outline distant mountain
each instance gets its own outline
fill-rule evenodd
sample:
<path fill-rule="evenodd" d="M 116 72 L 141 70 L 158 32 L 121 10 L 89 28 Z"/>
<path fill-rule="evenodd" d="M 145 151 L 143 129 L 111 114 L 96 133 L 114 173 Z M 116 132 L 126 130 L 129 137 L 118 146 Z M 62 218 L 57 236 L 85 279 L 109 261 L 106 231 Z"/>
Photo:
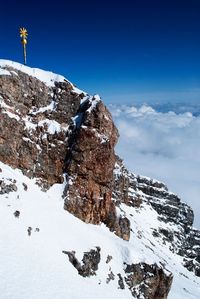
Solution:
<path fill-rule="evenodd" d="M 111 114 L 97 95 L 91 96 L 77 88 L 64 77 L 48 72 L 27 67 L 11 61 L 0 60 L 0 111 L 1 115 L 0 132 L 0 216 L 1 220 L 0 237 L 0 293 L 3 299 L 62 299 L 66 298 L 81 299 L 105 298 L 172 299 L 191 299 L 200 297 L 200 232 L 192 227 L 194 215 L 192 209 L 181 201 L 175 194 L 169 192 L 165 184 L 150 178 L 132 174 L 125 167 L 122 161 L 115 153 L 114 149 L 119 136 L 118 131 L 113 122 Z"/>

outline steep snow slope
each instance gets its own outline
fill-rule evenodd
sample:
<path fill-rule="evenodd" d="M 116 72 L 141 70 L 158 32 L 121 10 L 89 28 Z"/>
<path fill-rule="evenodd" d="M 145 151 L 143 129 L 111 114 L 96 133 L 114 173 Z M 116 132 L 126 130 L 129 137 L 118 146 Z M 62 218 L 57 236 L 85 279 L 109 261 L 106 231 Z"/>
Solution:
<path fill-rule="evenodd" d="M 63 210 L 63 203 L 62 194 L 65 183 L 53 185 L 48 192 L 42 192 L 39 187 L 35 184 L 35 180 L 31 180 L 25 176 L 18 170 L 14 170 L 0 162 L 1 173 L 0 174 L 1 180 L 6 181 L 8 185 L 16 179 L 17 191 L 2 194 L 0 202 L 0 217 L 1 221 L 0 234 L 1 245 L 0 250 L 0 290 L 1 298 L 8 299 L 37 299 L 41 298 L 54 299 L 70 298 L 79 299 L 84 295 L 84 299 L 99 298 L 133 298 L 128 289 L 119 290 L 116 278 L 107 285 L 106 281 L 110 267 L 115 275 L 122 272 L 123 262 L 130 263 L 146 262 L 151 264 L 155 262 L 162 264 L 175 275 L 168 299 L 200 299 L 200 279 L 189 272 L 181 265 L 182 258 L 172 253 L 167 247 L 163 247 L 152 235 L 152 228 L 160 227 L 160 223 L 157 219 L 157 213 L 149 206 L 144 204 L 142 209 L 131 208 L 124 205 L 123 208 L 127 215 L 131 215 L 133 232 L 129 242 L 124 241 L 113 234 L 103 225 L 99 226 L 84 223 L 67 212 Z M 76 270 L 69 262 L 67 256 L 62 253 L 63 250 L 75 250 L 77 258 L 81 259 L 84 252 L 97 246 L 101 246 L 101 261 L 96 275 L 89 278 L 84 278 L 78 275 Z M 109 264 L 105 264 L 108 254 L 113 257 Z M 20 211 L 19 217 L 14 216 L 15 210 Z M 30 237 L 27 231 L 28 227 L 32 228 Z"/>
<path fill-rule="evenodd" d="M 48 298 L 62 299 L 67 298 L 79 298 L 83 296 L 87 299 L 95 297 L 98 298 L 121 298 L 122 294 L 128 298 L 133 298 L 128 290 L 119 292 L 117 288 L 117 282 L 113 282 L 112 286 L 105 283 L 106 275 L 109 271 L 109 266 L 104 263 L 108 253 L 115 256 L 114 267 L 115 271 L 120 271 L 118 262 L 122 259 L 121 252 L 124 252 L 124 242 L 120 239 L 109 233 L 108 229 L 103 226 L 99 227 L 84 223 L 70 214 L 63 210 L 63 206 L 62 193 L 64 185 L 55 185 L 47 192 L 42 192 L 35 182 L 22 175 L 20 171 L 11 169 L 11 168 L 0 163 L 2 171 L 1 178 L 16 180 L 17 191 L 7 194 L 1 195 L 0 208 L 0 216 L 1 220 L 0 237 L 1 242 L 0 251 L 0 260 L 1 265 L 0 272 L 0 290 L 1 298 L 7 299 Z M 90 279 L 81 277 L 69 262 L 67 256 L 62 253 L 63 250 L 75 250 L 78 258 L 82 258 L 83 252 L 95 246 L 101 246 L 102 250 L 102 259 L 97 276 Z M 17 210 L 21 212 L 19 218 L 15 217 L 13 213 Z M 33 227 L 30 237 L 27 231 L 28 227 Z M 29 188 L 25 192 L 23 182 Z M 39 227 L 39 232 L 35 231 Z"/>

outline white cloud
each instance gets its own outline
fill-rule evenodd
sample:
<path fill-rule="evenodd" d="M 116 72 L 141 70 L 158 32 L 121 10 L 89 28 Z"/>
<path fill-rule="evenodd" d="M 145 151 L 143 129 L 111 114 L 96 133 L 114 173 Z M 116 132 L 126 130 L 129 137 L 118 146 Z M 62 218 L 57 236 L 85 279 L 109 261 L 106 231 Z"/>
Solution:
<path fill-rule="evenodd" d="M 195 215 L 195 225 L 200 228 L 200 136 L 200 116 L 195 117 L 189 112 L 181 114 L 177 114 L 173 112 L 163 113 L 158 112 L 148 106 L 143 105 L 139 108 L 124 106 L 119 107 L 109 106 L 120 133 L 120 138 L 117 147 L 117 152 L 124 160 L 129 169 L 135 173 L 149 176 L 163 181 L 168 185 L 169 189 L 177 194 L 194 209 Z"/>

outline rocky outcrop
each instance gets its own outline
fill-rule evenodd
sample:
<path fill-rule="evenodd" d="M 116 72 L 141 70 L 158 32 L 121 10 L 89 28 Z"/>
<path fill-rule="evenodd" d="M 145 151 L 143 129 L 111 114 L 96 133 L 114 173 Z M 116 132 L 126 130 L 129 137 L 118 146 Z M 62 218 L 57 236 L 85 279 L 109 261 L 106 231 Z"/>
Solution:
<path fill-rule="evenodd" d="M 112 184 L 115 159 L 114 148 L 118 138 L 118 132 L 107 109 L 98 96 L 92 97 L 79 91 L 69 81 L 55 82 L 52 86 L 48 86 L 39 80 L 9 66 L 5 68 L 10 72 L 10 76 L 0 76 L 0 110 L 1 114 L 0 133 L 0 157 L 1 161 L 15 168 L 21 169 L 23 173 L 32 178 L 36 177 L 44 190 L 48 188 L 55 183 L 63 183 L 66 171 L 68 183 L 64 193 L 65 203 L 65 209 L 87 223 L 99 224 L 104 223 L 121 238 L 128 240 L 130 236 L 130 227 L 129 220 L 125 217 L 117 215 L 115 204 L 112 198 Z M 12 131 L 12 138 L 9 137 Z"/>
<path fill-rule="evenodd" d="M 1 161 L 15 168 L 21 169 L 24 173 L 30 177 L 36 177 L 43 181 L 43 184 L 47 187 L 55 183 L 59 183 L 63 181 L 63 173 L 65 168 L 66 144 L 66 134 L 67 128 L 71 119 L 76 113 L 83 95 L 74 93 L 72 85 L 68 82 L 57 82 L 54 87 L 48 87 L 41 81 L 9 66 L 10 76 L 0 76 L 0 111 L 1 115 L 0 130 L 0 155 Z"/>
<path fill-rule="evenodd" d="M 190 271 L 194 272 L 195 275 L 200 276 L 200 232 L 192 227 L 194 218 L 193 210 L 186 204 L 181 202 L 180 198 L 176 195 L 168 191 L 167 187 L 162 183 L 149 178 L 135 175 L 129 172 L 125 167 L 121 159 L 118 156 L 114 172 L 114 188 L 113 196 L 118 206 L 122 203 L 138 208 L 144 203 L 150 205 L 158 214 L 158 218 L 160 221 L 171 225 L 171 229 L 161 227 L 152 231 L 153 236 L 160 239 L 161 243 L 164 245 L 168 244 L 171 251 L 183 257 L 183 265 Z"/>
<path fill-rule="evenodd" d="M 151 265 L 144 263 L 137 264 L 125 264 L 124 270 L 120 273 L 115 274 L 111 267 L 109 267 L 109 272 L 105 280 L 108 285 L 112 281 L 117 280 L 120 289 L 124 289 L 128 287 L 132 294 L 134 298 L 155 299 L 167 299 L 168 294 L 170 290 L 173 278 L 172 274 L 168 271 L 160 267 L 156 264 Z M 102 263 L 101 255 L 101 251 L 100 247 L 96 247 L 96 248 L 84 253 L 83 256 L 82 263 L 77 259 L 75 255 L 75 251 L 63 251 L 63 253 L 67 255 L 71 264 L 77 269 L 79 275 L 85 277 L 89 277 L 97 274 L 100 263 Z"/>
<path fill-rule="evenodd" d="M 96 275 L 96 271 L 98 270 L 98 266 L 100 262 L 101 257 L 100 256 L 100 247 L 96 247 L 96 249 L 92 249 L 88 252 L 85 252 L 83 256 L 82 263 L 78 261 L 78 260 L 75 255 L 75 252 L 73 251 L 63 251 L 64 254 L 68 255 L 69 260 L 72 265 L 76 268 L 79 274 L 80 275 L 84 277 L 89 277 L 95 275 Z"/>
<path fill-rule="evenodd" d="M 141 299 L 139 298 L 152 299 L 167 299 L 167 297 L 171 287 L 173 276 L 168 272 L 159 267 L 155 264 L 151 265 L 144 263 L 137 264 L 127 265 L 125 271 L 126 275 L 125 279 L 126 283 L 131 291 L 132 295 L 136 298 Z"/>
<path fill-rule="evenodd" d="M 14 181 L 11 179 L 7 180 L 9 179 L 3 179 L 1 180 L 0 181 L 0 195 L 5 194 L 7 194 L 11 192 L 16 192 L 17 190 L 16 181 Z"/>
<path fill-rule="evenodd" d="M 87 100 L 80 108 L 76 122 L 69 139 L 69 153 L 67 161 L 68 184 L 64 193 L 65 199 L 65 209 L 87 223 L 99 224 L 103 222 L 113 231 L 119 236 L 126 240 L 130 238 L 130 225 L 129 220 L 125 217 L 117 217 L 116 208 L 115 203 L 112 198 L 112 193 L 113 171 L 116 159 L 114 151 L 114 147 L 118 138 L 118 132 L 112 120 L 111 115 L 102 102 L 97 98 L 91 103 Z"/>

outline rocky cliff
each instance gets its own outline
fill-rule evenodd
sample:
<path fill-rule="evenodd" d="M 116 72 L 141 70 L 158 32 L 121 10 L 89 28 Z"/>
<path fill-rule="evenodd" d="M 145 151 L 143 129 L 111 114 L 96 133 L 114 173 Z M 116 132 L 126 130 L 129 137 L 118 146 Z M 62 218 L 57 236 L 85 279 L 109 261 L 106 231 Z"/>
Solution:
<path fill-rule="evenodd" d="M 125 167 L 121 159 L 116 156 L 114 149 L 119 136 L 117 129 L 114 124 L 110 113 L 98 96 L 90 96 L 76 88 L 73 84 L 61 77 L 25 67 L 12 62 L 0 61 L 1 68 L 0 83 L 0 162 L 22 171 L 24 175 L 36 180 L 38 185 L 45 192 L 56 183 L 64 184 L 64 190 L 62 196 L 64 200 L 64 209 L 86 223 L 97 224 L 105 224 L 110 230 L 127 243 L 137 235 L 137 239 L 129 246 L 137 247 L 136 241 L 140 242 L 147 239 L 149 243 L 144 246 L 156 253 L 154 242 L 179 257 L 182 265 L 197 276 L 200 276 L 200 232 L 192 228 L 193 222 L 193 211 L 174 194 L 170 192 L 164 184 L 154 180 L 132 174 Z M 157 299 L 164 299 L 168 297 L 174 274 L 167 270 L 168 266 L 161 258 L 160 264 L 154 263 L 122 261 L 124 270 L 116 274 L 110 265 L 107 281 L 117 280 L 120 290 L 128 288 L 134 298 Z M 98 271 L 98 266 L 101 260 L 101 247 L 83 254 L 82 264 L 73 251 L 64 249 L 63 253 L 67 255 L 71 263 L 82 277 L 97 275 Z M 137 214 L 141 214 L 141 222 L 143 213 L 148 210 L 156 219 L 156 223 L 146 231 L 148 238 L 136 223 Z M 0 194 L 8 194 L 12 192 L 17 192 L 16 181 L 1 179 L 0 184 Z"/>
<path fill-rule="evenodd" d="M 128 218 L 117 217 L 115 205 L 112 199 L 112 190 L 113 172 L 115 161 L 114 147 L 118 138 L 118 132 L 112 120 L 111 115 L 98 96 L 92 97 L 76 90 L 71 83 L 65 80 L 61 82 L 56 82 L 52 87 L 25 73 L 8 66 L 6 70 L 11 74 L 0 77 L 1 120 L 0 135 L 0 145 L 1 161 L 15 168 L 20 169 L 31 178 L 36 177 L 43 188 L 48 188 L 55 183 L 63 183 L 63 173 L 67 173 L 68 184 L 64 193 L 65 201 L 65 209 L 86 222 L 95 224 L 104 223 L 119 236 L 128 240 L 130 231 Z M 9 137 L 12 131 L 12 138 Z"/>

